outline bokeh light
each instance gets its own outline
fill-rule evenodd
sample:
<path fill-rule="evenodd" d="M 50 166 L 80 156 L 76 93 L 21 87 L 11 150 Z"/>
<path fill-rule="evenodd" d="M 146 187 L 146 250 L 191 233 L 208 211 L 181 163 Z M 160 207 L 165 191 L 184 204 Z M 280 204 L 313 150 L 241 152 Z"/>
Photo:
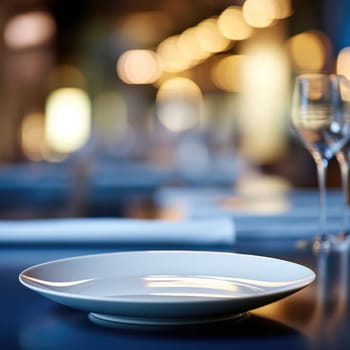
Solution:
<path fill-rule="evenodd" d="M 185 70 L 189 68 L 193 65 L 193 58 L 183 53 L 183 50 L 179 49 L 179 38 L 178 34 L 173 36 L 169 37 L 160 43 L 157 48 L 157 52 L 161 60 L 163 70 L 166 72 L 180 72 Z"/>
<path fill-rule="evenodd" d="M 230 6 L 221 13 L 218 19 L 218 27 L 223 36 L 229 39 L 234 40 L 243 40 L 249 38 L 253 32 L 253 28 L 246 22 L 243 16 L 241 8 L 234 6 Z"/>
<path fill-rule="evenodd" d="M 241 150 L 246 157 L 256 162 L 268 162 L 279 158 L 286 148 L 286 137 L 285 132 L 286 128 L 284 114 L 285 113 L 289 94 L 289 84 L 290 74 L 287 56 L 282 46 L 277 44 L 274 40 L 270 39 L 257 43 L 253 43 L 243 52 L 247 57 L 245 64 L 242 67 L 242 92 L 239 97 L 239 118 L 238 122 L 241 133 Z"/>
<path fill-rule="evenodd" d="M 197 27 L 191 27 L 186 30 L 180 34 L 177 44 L 180 51 L 183 56 L 187 57 L 194 63 L 198 63 L 203 60 L 209 57 L 210 53 L 202 48 L 198 43 L 196 37 L 196 33 Z"/>
<path fill-rule="evenodd" d="M 151 84 L 156 81 L 159 77 L 161 73 L 161 69 L 159 60 L 155 52 L 148 50 L 130 50 L 123 53 L 120 57 L 117 63 L 117 71 L 119 78 L 123 81 L 128 84 Z"/>
<path fill-rule="evenodd" d="M 220 58 L 216 64 L 213 67 L 211 74 L 212 79 L 215 85 L 219 88 L 225 91 L 232 92 L 239 92 L 241 89 L 242 80 L 241 73 L 243 70 L 243 66 L 246 61 L 246 57 L 243 55 L 231 55 Z"/>
<path fill-rule="evenodd" d="M 209 18 L 199 23 L 196 30 L 196 35 L 197 41 L 200 47 L 204 50 L 208 52 L 213 53 L 221 52 L 226 50 L 230 47 L 231 41 L 223 36 L 219 30 L 216 18 Z"/>
<path fill-rule="evenodd" d="M 90 119 L 91 109 L 89 97 L 85 91 L 77 88 L 61 88 L 52 92 L 47 99 L 46 110 L 46 115 L 45 132 L 48 145 L 53 150 L 59 153 L 69 153 L 77 150 L 85 144 L 90 135 Z"/>
<path fill-rule="evenodd" d="M 337 58 L 336 67 L 337 74 L 345 76 L 346 78 L 350 80 L 350 47 L 345 47 L 339 51 Z"/>
<path fill-rule="evenodd" d="M 244 18 L 248 24 L 253 27 L 260 28 L 264 28 L 270 26 L 274 21 L 276 17 L 276 6 L 274 2 L 270 0 L 246 0 L 243 5 L 242 9 Z"/>
<path fill-rule="evenodd" d="M 344 47 L 344 48 L 340 50 L 337 56 L 336 67 L 336 73 L 345 77 L 348 80 L 344 80 L 345 83 L 340 84 L 340 87 L 342 98 L 348 102 L 350 102 L 350 86 L 349 82 L 350 78 L 350 47 Z M 349 114 L 350 113 L 349 108 L 349 106 L 343 111 Z"/>
<path fill-rule="evenodd" d="M 4 30 L 4 42 L 11 48 L 16 49 L 20 49 L 42 45 L 47 43 L 54 37 L 56 30 L 56 26 L 54 18 L 49 13 L 36 11 L 38 12 L 30 12 L 14 16 L 6 23 Z"/>
<path fill-rule="evenodd" d="M 293 11 L 292 5 L 292 1 L 290 0 L 271 0 L 274 2 L 275 6 L 275 18 L 277 19 L 281 19 L 286 18 L 292 15 Z"/>
<path fill-rule="evenodd" d="M 40 161 L 44 159 L 44 155 L 46 146 L 45 137 L 45 118 L 44 114 L 40 113 L 28 113 L 23 119 L 21 126 L 20 140 L 22 147 L 23 152 L 27 158 L 33 161 Z"/>
<path fill-rule="evenodd" d="M 290 38 L 287 43 L 293 68 L 298 71 L 319 71 L 323 69 L 326 63 L 329 54 L 330 48 L 329 40 L 322 32 L 316 31 L 309 31 L 301 33 Z"/>
<path fill-rule="evenodd" d="M 201 90 L 196 83 L 191 80 L 186 78 L 178 77 L 179 78 L 174 78 L 167 81 L 159 88 L 156 99 L 157 103 L 157 114 L 159 119 L 163 126 L 172 131 L 177 132 L 192 128 L 199 124 L 203 99 Z"/>

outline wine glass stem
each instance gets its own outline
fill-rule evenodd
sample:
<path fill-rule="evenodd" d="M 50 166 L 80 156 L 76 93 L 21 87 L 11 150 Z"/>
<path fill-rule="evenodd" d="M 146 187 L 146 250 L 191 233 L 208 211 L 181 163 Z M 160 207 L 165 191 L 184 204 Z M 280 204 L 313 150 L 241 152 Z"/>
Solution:
<path fill-rule="evenodd" d="M 348 162 L 344 159 L 340 162 L 341 180 L 342 187 L 343 201 L 344 201 L 343 206 L 343 220 L 342 225 L 343 225 L 342 229 L 342 233 L 345 237 L 347 231 L 348 223 L 348 199 L 349 193 L 348 186 L 349 166 Z"/>
<path fill-rule="evenodd" d="M 328 165 L 328 160 L 325 158 L 320 157 L 319 159 L 316 159 L 318 177 L 319 189 L 320 211 L 319 215 L 320 221 L 319 234 L 319 238 L 322 242 L 327 240 L 326 227 L 326 173 Z"/>

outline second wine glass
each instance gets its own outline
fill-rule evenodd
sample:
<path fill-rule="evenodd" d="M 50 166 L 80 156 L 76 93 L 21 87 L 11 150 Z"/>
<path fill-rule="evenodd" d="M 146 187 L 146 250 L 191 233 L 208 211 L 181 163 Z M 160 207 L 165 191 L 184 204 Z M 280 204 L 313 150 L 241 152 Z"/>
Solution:
<path fill-rule="evenodd" d="M 340 167 L 341 178 L 341 182 L 343 201 L 342 226 L 338 236 L 339 240 L 342 241 L 349 236 L 348 226 L 349 218 L 348 209 L 349 211 L 349 183 L 348 176 L 349 178 L 350 158 L 350 142 L 348 141 L 345 146 L 341 147 L 343 148 L 337 152 L 336 155 L 337 160 Z"/>
<path fill-rule="evenodd" d="M 296 134 L 313 157 L 317 167 L 320 203 L 319 224 L 319 232 L 315 235 L 314 248 L 326 247 L 330 244 L 331 240 L 326 230 L 326 177 L 329 160 L 337 153 L 350 137 L 349 126 L 349 121 L 343 110 L 342 85 L 344 85 L 344 81 L 342 76 L 331 74 L 314 74 L 305 74 L 297 76 L 295 81 L 293 95 L 291 116 L 292 126 Z"/>

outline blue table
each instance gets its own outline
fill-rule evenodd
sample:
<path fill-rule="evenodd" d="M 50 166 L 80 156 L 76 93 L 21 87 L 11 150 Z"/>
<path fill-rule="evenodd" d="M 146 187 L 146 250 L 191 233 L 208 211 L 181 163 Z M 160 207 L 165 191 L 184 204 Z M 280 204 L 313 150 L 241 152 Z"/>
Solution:
<path fill-rule="evenodd" d="M 233 321 L 198 327 L 180 329 L 136 328 L 109 328 L 96 325 L 89 321 L 86 313 L 68 308 L 54 303 L 22 286 L 18 281 L 18 274 L 26 267 L 42 262 L 64 257 L 111 251 L 116 251 L 117 247 L 102 247 L 98 249 L 73 247 L 60 248 L 48 247 L 0 247 L 0 277 L 1 281 L 0 296 L 0 349 L 118 349 L 245 349 L 327 349 L 331 350 L 350 349 L 350 309 L 347 304 L 350 300 L 348 294 L 348 254 L 343 252 L 333 252 L 319 257 L 309 250 L 296 248 L 289 243 L 285 245 L 279 244 L 271 245 L 266 255 L 282 258 L 305 264 L 318 272 L 318 279 L 309 287 L 285 299 L 250 312 L 250 317 L 238 323 Z M 250 241 L 237 245 L 236 251 L 264 255 L 265 247 Z"/>

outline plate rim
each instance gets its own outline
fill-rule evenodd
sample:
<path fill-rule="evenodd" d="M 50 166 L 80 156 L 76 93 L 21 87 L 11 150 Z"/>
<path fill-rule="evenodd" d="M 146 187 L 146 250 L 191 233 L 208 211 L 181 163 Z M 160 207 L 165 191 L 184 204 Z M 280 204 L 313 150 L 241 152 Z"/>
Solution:
<path fill-rule="evenodd" d="M 255 299 L 258 297 L 267 297 L 285 293 L 291 294 L 306 287 L 316 279 L 316 273 L 310 268 L 301 264 L 287 260 L 268 256 L 251 254 L 222 251 L 198 250 L 133 250 L 129 251 L 109 252 L 105 253 L 87 254 L 51 260 L 30 266 L 21 271 L 18 276 L 18 280 L 23 286 L 40 294 L 61 297 L 68 299 L 73 299 L 98 302 L 119 303 L 123 304 L 127 303 L 132 304 L 145 304 L 162 305 L 180 303 L 189 303 L 187 304 L 204 303 L 227 302 L 231 300 L 244 299 L 244 300 Z M 303 278 L 300 282 L 290 286 L 282 287 L 258 294 L 247 295 L 243 297 L 240 296 L 236 297 L 230 296 L 220 299 L 215 299 L 205 298 L 197 300 L 171 300 L 173 301 L 158 299 L 160 300 L 130 300 L 126 299 L 122 300 L 108 298 L 101 296 L 94 296 L 83 294 L 58 291 L 33 285 L 25 281 L 24 275 L 29 271 L 45 266 L 53 265 L 62 262 L 67 262 L 82 259 L 86 259 L 100 257 L 117 255 L 144 254 L 186 254 L 207 255 L 205 254 L 218 255 L 239 256 L 241 257 L 266 260 L 285 263 L 296 266 L 305 270 L 309 275 Z"/>

